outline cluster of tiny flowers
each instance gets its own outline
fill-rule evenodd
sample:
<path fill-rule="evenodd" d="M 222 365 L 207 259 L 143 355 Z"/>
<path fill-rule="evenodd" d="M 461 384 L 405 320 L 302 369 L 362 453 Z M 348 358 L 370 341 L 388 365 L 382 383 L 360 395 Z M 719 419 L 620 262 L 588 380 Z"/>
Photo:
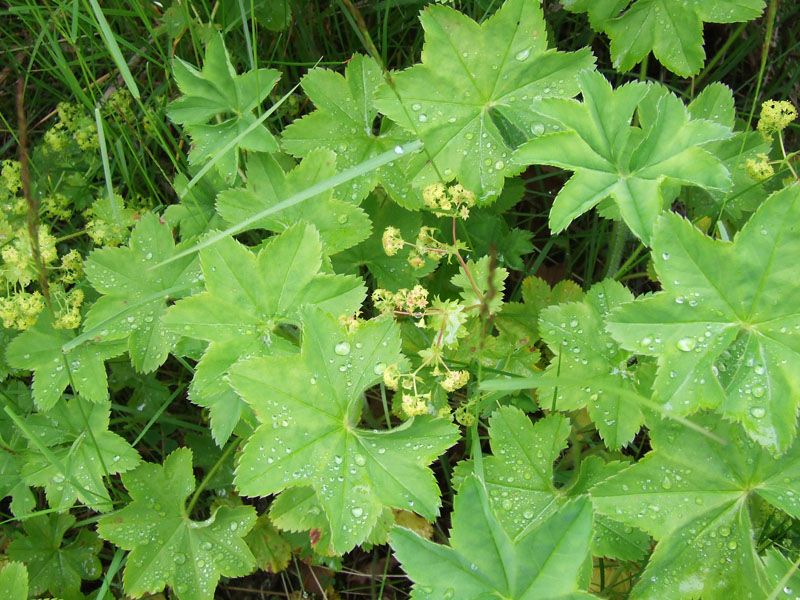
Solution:
<path fill-rule="evenodd" d="M 104 195 L 93 203 L 92 207 L 83 212 L 86 219 L 86 232 L 93 241 L 95 245 L 116 247 L 126 242 L 130 233 L 130 229 L 134 226 L 137 217 L 135 211 L 126 207 L 121 196 L 114 194 L 119 220 L 112 218 L 113 212 L 107 195 Z"/>
<path fill-rule="evenodd" d="M 779 101 L 769 100 L 762 103 L 760 118 L 758 125 L 758 129 L 767 140 L 771 139 L 772 133 L 781 131 L 797 118 L 797 111 L 793 104 L 787 101 Z"/>
<path fill-rule="evenodd" d="M 382 236 L 382 243 L 385 253 L 389 256 L 394 256 L 402 249 L 405 244 L 399 229 L 389 226 L 385 230 Z"/>
<path fill-rule="evenodd" d="M 31 292 L 21 291 L 9 297 L 0 297 L 0 318 L 3 322 L 4 328 L 23 330 L 27 329 L 33 326 L 45 305 L 42 295 L 37 291 Z"/>
<path fill-rule="evenodd" d="M 133 97 L 126 89 L 118 89 L 108 97 L 104 106 L 105 112 L 116 116 L 126 123 L 132 123 L 135 119 L 135 115 L 133 109 Z"/>
<path fill-rule="evenodd" d="M 71 216 L 73 212 L 68 198 L 62 193 L 56 192 L 51 195 L 47 196 L 41 200 L 40 204 L 44 213 L 53 220 L 68 220 Z"/>
<path fill-rule="evenodd" d="M 475 417 L 473 413 L 468 410 L 466 406 L 461 406 L 456 409 L 454 413 L 454 417 L 457 422 L 465 427 L 471 427 L 475 422 Z"/>
<path fill-rule="evenodd" d="M 80 149 L 85 151 L 98 149 L 99 145 L 96 125 L 88 113 L 82 110 L 76 105 L 61 102 L 57 108 L 60 122 L 52 129 L 65 130 L 70 133 Z"/>
<path fill-rule="evenodd" d="M 57 329 L 76 329 L 81 323 L 80 307 L 84 299 L 84 292 L 80 289 L 74 288 L 64 295 L 62 303 L 64 305 L 55 313 L 54 327 Z"/>
<path fill-rule="evenodd" d="M 453 371 L 449 371 L 444 380 L 439 383 L 447 392 L 452 392 L 466 385 L 469 379 L 469 372 L 465 370 L 457 370 Z"/>
<path fill-rule="evenodd" d="M 21 180 L 21 169 L 19 161 L 9 160 L 4 160 L 0 169 L 0 200 L 4 214 L 24 214 L 27 210 L 27 204 L 24 197 L 16 195 L 22 187 Z"/>
<path fill-rule="evenodd" d="M 744 167 L 745 171 L 749 177 L 757 181 L 764 181 L 774 176 L 775 172 L 773 167 L 770 163 L 769 158 L 765 153 L 760 153 L 754 158 L 748 158 L 745 162 Z"/>
<path fill-rule="evenodd" d="M 61 257 L 60 274 L 59 281 L 63 284 L 73 284 L 78 282 L 83 276 L 83 258 L 77 250 L 73 249 Z"/>
<path fill-rule="evenodd" d="M 446 216 L 457 217 L 463 219 L 469 218 L 469 209 L 475 205 L 475 195 L 458 184 L 447 187 L 442 182 L 437 182 L 426 187 L 423 191 L 423 200 L 426 206 L 433 210 L 434 214 L 441 217 Z"/>
<path fill-rule="evenodd" d="M 352 333 L 358 329 L 361 326 L 362 322 L 358 317 L 358 314 L 354 315 L 339 315 L 338 319 L 340 323 L 345 327 L 348 333 Z"/>
<path fill-rule="evenodd" d="M 27 229 L 21 228 L 15 232 L 14 240 L 4 247 L 0 253 L 3 259 L 2 274 L 7 282 L 16 283 L 23 287 L 27 286 L 37 276 L 37 267 L 34 260 L 31 242 Z M 38 241 L 41 258 L 45 265 L 52 263 L 57 257 L 57 251 L 55 246 L 56 240 L 48 231 L 46 225 L 40 225 L 38 233 Z"/>
<path fill-rule="evenodd" d="M 420 285 L 415 285 L 412 289 L 402 288 L 396 292 L 392 292 L 381 288 L 376 289 L 372 295 L 373 304 L 380 313 L 387 313 L 395 311 L 402 311 L 414 314 L 419 314 L 428 306 L 428 291 Z"/>
<path fill-rule="evenodd" d="M 403 393 L 401 406 L 403 411 L 408 417 L 412 417 L 420 415 L 429 414 L 431 411 L 430 399 L 432 395 L 430 393 L 420 394 L 411 394 Z"/>

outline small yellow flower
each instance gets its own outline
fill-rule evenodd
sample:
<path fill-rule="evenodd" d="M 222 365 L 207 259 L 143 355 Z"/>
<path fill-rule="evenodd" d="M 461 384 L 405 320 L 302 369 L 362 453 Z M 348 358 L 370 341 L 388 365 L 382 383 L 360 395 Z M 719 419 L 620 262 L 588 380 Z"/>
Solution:
<path fill-rule="evenodd" d="M 408 417 L 412 417 L 429 413 L 430 409 L 428 402 L 427 402 L 430 398 L 430 393 L 415 396 L 410 394 L 402 394 L 402 409 Z"/>
<path fill-rule="evenodd" d="M 383 372 L 383 379 L 385 386 L 391 389 L 396 390 L 398 386 L 400 374 L 397 364 L 393 364 L 386 367 Z"/>
<path fill-rule="evenodd" d="M 445 378 L 440 384 L 447 392 L 452 392 L 464 386 L 468 381 L 470 376 L 468 371 L 464 370 L 459 370 L 457 371 L 450 371 Z"/>
<path fill-rule="evenodd" d="M 760 118 L 758 125 L 758 129 L 767 139 L 771 139 L 771 133 L 784 130 L 797 116 L 797 111 L 793 104 L 787 101 L 781 101 L 769 100 L 762 103 Z"/>
<path fill-rule="evenodd" d="M 744 169 L 749 177 L 757 181 L 763 181 L 772 177 L 775 173 L 774 169 L 770 163 L 767 154 L 759 153 L 756 158 L 748 158 L 745 162 Z"/>
<path fill-rule="evenodd" d="M 408 255 L 407 262 L 415 269 L 422 269 L 425 265 L 425 259 L 418 254 L 416 250 L 412 250 Z"/>

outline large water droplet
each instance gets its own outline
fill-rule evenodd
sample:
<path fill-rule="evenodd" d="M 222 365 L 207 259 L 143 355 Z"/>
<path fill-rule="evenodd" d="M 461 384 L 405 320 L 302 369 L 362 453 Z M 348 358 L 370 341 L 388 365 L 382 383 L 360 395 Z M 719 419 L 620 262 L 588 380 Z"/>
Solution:
<path fill-rule="evenodd" d="M 344 356 L 349 354 L 351 349 L 349 342 L 341 342 L 335 345 L 334 350 L 336 354 Z"/>
<path fill-rule="evenodd" d="M 677 342 L 677 346 L 680 351 L 688 352 L 694 349 L 696 344 L 695 339 L 687 337 L 686 338 L 682 338 Z"/>
<path fill-rule="evenodd" d="M 351 511 L 352 515 L 357 518 L 361 517 L 363 514 L 363 509 L 359 507 L 355 507 L 351 509 Z"/>
<path fill-rule="evenodd" d="M 365 458 L 364 456 L 360 454 L 356 454 L 354 458 L 355 463 L 359 466 L 364 466 L 366 462 Z"/>
<path fill-rule="evenodd" d="M 761 407 L 753 407 L 750 411 L 751 415 L 755 418 L 759 419 L 764 417 L 766 413 L 765 409 Z"/>
<path fill-rule="evenodd" d="M 515 59 L 519 61 L 523 61 L 527 59 L 530 55 L 531 50 L 528 48 L 519 52 L 515 55 Z"/>

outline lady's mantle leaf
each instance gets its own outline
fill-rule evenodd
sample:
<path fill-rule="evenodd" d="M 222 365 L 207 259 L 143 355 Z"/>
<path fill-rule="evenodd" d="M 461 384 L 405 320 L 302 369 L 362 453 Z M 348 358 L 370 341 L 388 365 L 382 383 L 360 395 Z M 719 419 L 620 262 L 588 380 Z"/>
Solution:
<path fill-rule="evenodd" d="M 496 517 L 511 540 L 519 540 L 527 535 L 572 499 L 587 493 L 589 485 L 606 478 L 621 468 L 620 463 L 603 464 L 601 459 L 582 461 L 580 472 L 572 485 L 558 489 L 554 483 L 553 464 L 566 448 L 570 429 L 569 421 L 563 415 L 551 415 L 532 424 L 529 418 L 518 408 L 507 406 L 496 410 L 490 419 L 489 432 L 492 455 L 483 457 L 483 465 L 485 486 Z M 592 550 L 595 555 L 640 560 L 649 546 L 649 537 L 638 530 L 625 530 L 621 523 L 603 515 L 595 519 L 595 533 L 592 543 Z M 459 463 L 455 470 L 456 479 L 467 478 L 474 468 L 472 460 Z"/>
<path fill-rule="evenodd" d="M 198 262 L 193 254 L 153 269 L 148 268 L 171 257 L 176 250 L 171 230 L 154 214 L 150 213 L 142 217 L 133 231 L 127 248 L 104 248 L 93 251 L 86 262 L 85 269 L 87 277 L 94 287 L 104 295 L 92 306 L 86 317 L 85 328 L 103 327 L 97 335 L 105 340 L 127 338 L 131 362 L 138 372 L 147 372 L 154 370 L 164 362 L 179 337 L 162 327 L 162 318 L 169 298 L 179 298 L 187 295 L 201 284 Z"/>
<path fill-rule="evenodd" d="M 697 73 L 703 65 L 705 54 L 703 47 L 703 22 L 726 23 L 745 21 L 757 18 L 763 10 L 765 0 L 646 0 L 577 0 L 565 0 L 563 7 L 573 12 L 588 12 L 592 27 L 599 31 L 604 29 L 611 40 L 611 53 L 615 68 L 620 71 L 628 71 L 652 51 L 657 59 L 667 68 L 680 76 L 687 77 Z"/>
<path fill-rule="evenodd" d="M 701 408 L 715 408 L 723 415 L 741 422 L 752 439 L 776 452 L 788 448 L 796 429 L 800 384 L 800 293 L 795 257 L 800 256 L 800 186 L 795 184 L 771 196 L 730 243 L 711 239 L 676 214 L 665 214 L 656 225 L 653 243 L 655 267 L 665 291 L 615 309 L 608 317 L 608 330 L 626 349 L 658 357 L 659 368 L 654 386 L 655 398 L 671 410 L 685 415 Z"/>
<path fill-rule="evenodd" d="M 595 598 L 590 594 L 578 591 L 577 579 L 588 553 L 592 526 L 592 510 L 586 498 L 568 504 L 537 527 L 515 540 L 511 539 L 499 524 L 489 506 L 486 490 L 476 477 L 471 476 L 465 482 L 456 498 L 449 547 L 425 540 L 410 530 L 395 526 L 391 533 L 390 542 L 404 570 L 415 583 L 412 598 L 416 600 L 476 600 L 493 597 L 511 600 L 573 600 Z"/>
<path fill-rule="evenodd" d="M 102 402 L 108 399 L 107 376 L 104 361 L 124 352 L 124 344 L 117 342 L 89 342 L 72 349 L 66 353 L 62 352 L 62 346 L 76 337 L 72 330 L 54 328 L 51 314 L 43 312 L 34 326 L 17 336 L 6 348 L 7 363 L 16 368 L 34 370 L 32 390 L 37 409 L 45 411 L 55 406 L 66 386 L 72 384 L 74 392 L 93 402 Z"/>
<path fill-rule="evenodd" d="M 221 216 L 231 223 L 238 223 L 289 198 L 293 194 L 300 192 L 333 176 L 336 172 L 336 154 L 325 147 L 309 152 L 300 164 L 287 174 L 272 156 L 260 154 L 251 156 L 247 163 L 247 184 L 245 188 L 224 191 L 217 197 L 217 209 Z M 368 237 L 371 229 L 370 221 L 363 210 L 353 204 L 333 198 L 333 189 L 329 189 L 304 201 L 274 213 L 251 225 L 249 229 L 259 228 L 280 232 L 301 220 L 312 224 L 319 230 L 325 254 L 331 255 L 357 244 Z"/>
<path fill-rule="evenodd" d="M 413 510 L 431 520 L 438 514 L 439 489 L 427 465 L 458 439 L 458 432 L 450 421 L 424 416 L 410 420 L 401 426 L 387 431 L 358 429 L 364 390 L 378 382 L 387 365 L 401 362 L 399 329 L 389 318 L 381 318 L 361 324 L 351 332 L 334 317 L 313 306 L 301 309 L 304 336 L 300 355 L 251 359 L 234 365 L 230 377 L 232 385 L 253 408 L 262 424 L 245 445 L 236 473 L 235 485 L 246 496 L 265 496 L 288 487 L 308 485 L 313 487 L 331 525 L 333 549 L 340 554 L 348 551 L 367 537 L 385 506 Z"/>
<path fill-rule="evenodd" d="M 242 415 L 243 403 L 223 378 L 232 364 L 241 358 L 294 350 L 293 346 L 276 334 L 281 323 L 299 324 L 298 308 L 304 304 L 317 305 L 332 313 L 351 315 L 359 308 L 365 296 L 364 286 L 357 277 L 321 274 L 322 250 L 319 234 L 313 226 L 298 224 L 274 237 L 256 254 L 230 237 L 200 251 L 200 258 L 207 290 L 178 302 L 164 316 L 164 326 L 182 335 L 212 342 L 199 362 L 191 387 L 192 400 L 211 409 L 212 433 L 217 444 L 223 444 Z"/>
<path fill-rule="evenodd" d="M 565 229 L 571 221 L 609 196 L 613 197 L 626 223 L 643 242 L 649 244 L 654 221 L 663 210 L 662 185 L 666 180 L 713 189 L 724 189 L 730 186 L 730 175 L 720 160 L 698 146 L 703 143 L 731 136 L 729 128 L 711 121 L 691 118 L 686 106 L 675 96 L 664 89 L 639 83 L 629 83 L 614 90 L 602 74 L 588 70 L 578 76 L 584 102 L 561 98 L 546 98 L 535 104 L 535 110 L 561 124 L 565 130 L 541 136 L 526 143 L 515 153 L 514 160 L 526 164 L 548 164 L 576 172 L 558 194 L 550 213 L 550 228 L 556 232 Z M 641 129 L 630 125 L 631 119 L 638 106 Z"/>
<path fill-rule="evenodd" d="M 192 471 L 192 452 L 183 447 L 169 455 L 162 466 L 145 462 L 133 471 L 122 475 L 122 480 L 133 501 L 120 511 L 100 519 L 97 530 L 101 537 L 130 552 L 124 572 L 124 586 L 126 594 L 137 597 L 147 593 L 158 593 L 169 583 L 179 600 L 211 600 L 220 576 L 237 577 L 248 574 L 255 567 L 255 560 L 243 539 L 257 520 L 252 506 L 218 507 L 207 521 L 192 521 L 186 513 L 184 503 L 196 485 Z"/>
<path fill-rule="evenodd" d="M 58 404 L 45 414 L 34 414 L 28 418 L 27 423 L 60 462 L 64 472 L 39 453 L 31 454 L 22 470 L 22 477 L 28 485 L 45 487 L 48 503 L 52 509 L 66 510 L 77 500 L 98 511 L 105 512 L 111 510 L 112 504 L 103 480 L 104 476 L 127 471 L 139 464 L 139 454 L 122 437 L 108 430 L 110 411 L 110 404 L 89 404 L 78 398 Z"/>
<path fill-rule="evenodd" d="M 653 450 L 641 461 L 591 489 L 596 510 L 651 533 L 659 542 L 635 590 L 632 598 L 653 600 L 663 598 L 717 600 L 736 598 L 764 598 L 768 589 L 767 577 L 755 546 L 750 515 L 751 496 L 755 495 L 797 519 L 800 515 L 800 443 L 779 459 L 746 438 L 738 424 L 726 422 L 713 414 L 694 418 L 696 423 L 729 442 L 726 446 L 674 421 L 655 422 L 651 429 Z"/>
<path fill-rule="evenodd" d="M 480 25 L 450 7 L 431 4 L 419 16 L 426 34 L 421 63 L 395 75 L 396 91 L 385 85 L 377 92 L 377 106 L 382 112 L 425 141 L 425 151 L 413 156 L 409 168 L 414 184 L 421 187 L 454 177 L 475 193 L 483 204 L 493 201 L 502 190 L 505 177 L 521 171 L 509 158 L 513 149 L 543 127 L 540 116 L 530 109 L 533 98 L 543 96 L 571 97 L 578 92 L 574 76 L 581 70 L 593 67 L 594 59 L 587 48 L 571 54 L 550 50 L 539 0 L 508 0 L 495 14 Z"/>
<path fill-rule="evenodd" d="M 327 148 L 337 153 L 337 168 L 344 170 L 410 141 L 412 136 L 398 128 L 386 128 L 379 134 L 373 133 L 373 123 L 378 112 L 374 106 L 376 90 L 383 80 L 379 65 L 370 57 L 355 55 L 348 63 L 344 77 L 330 70 L 317 68 L 311 70 L 302 80 L 302 87 L 319 110 L 295 121 L 283 130 L 282 147 L 296 157 L 304 157 L 317 148 Z M 404 171 L 409 159 L 398 157 L 394 162 L 343 185 L 341 198 L 358 204 L 379 182 L 400 206 L 414 209 L 422 207 L 422 199 L 419 191 L 412 188 Z"/>
<path fill-rule="evenodd" d="M 13 560 L 25 563 L 29 570 L 29 587 L 32 595 L 39 595 L 46 591 L 65 600 L 82 597 L 80 592 L 81 580 L 97 580 L 103 572 L 97 554 L 103 546 L 96 534 L 87 528 L 81 529 L 75 539 L 64 544 L 64 535 L 75 523 L 75 517 L 67 513 L 31 517 L 22 522 L 26 535 L 11 542 L 7 549 L 8 556 Z"/>
<path fill-rule="evenodd" d="M 587 292 L 585 300 L 548 307 L 541 313 L 540 322 L 542 336 L 554 354 L 545 375 L 554 378 L 554 385 L 539 387 L 540 403 L 547 404 L 557 387 L 556 407 L 560 410 L 573 410 L 587 406 L 589 413 L 606 445 L 612 449 L 617 449 L 631 441 L 642 425 L 644 417 L 634 399 L 639 382 L 637 370 L 627 365 L 632 353 L 622 349 L 604 329 L 604 319 L 610 310 L 633 299 L 632 294 L 620 284 L 610 279 L 596 284 Z M 649 397 L 649 388 L 645 393 Z"/>
<path fill-rule="evenodd" d="M 24 565 L 17 562 L 12 562 L 6 564 L 0 573 L 0 597 L 9 600 L 27 600 L 28 596 L 28 574 Z"/>
<path fill-rule="evenodd" d="M 179 58 L 173 65 L 173 74 L 184 96 L 174 101 L 167 110 L 170 118 L 177 123 L 183 124 L 193 140 L 193 147 L 188 157 L 194 165 L 214 157 L 227 144 L 257 121 L 252 112 L 267 96 L 279 78 L 280 73 L 272 69 L 256 69 L 237 76 L 231 63 L 220 34 L 209 41 L 201 72 Z M 268 152 L 278 151 L 277 141 L 264 126 L 258 126 L 239 140 L 237 144 L 217 161 L 216 166 L 220 173 L 229 180 L 234 177 L 238 169 L 238 149 Z M 210 125 L 205 124 L 213 118 L 220 115 L 226 117 L 223 121 Z"/>

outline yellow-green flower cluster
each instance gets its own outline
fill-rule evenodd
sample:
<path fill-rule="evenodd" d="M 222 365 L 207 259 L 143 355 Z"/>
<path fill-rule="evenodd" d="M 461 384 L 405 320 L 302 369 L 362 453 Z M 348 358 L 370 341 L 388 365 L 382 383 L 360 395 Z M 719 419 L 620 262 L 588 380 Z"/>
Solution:
<path fill-rule="evenodd" d="M 45 305 L 42 295 L 37 291 L 30 293 L 21 291 L 9 297 L 0 297 L 0 318 L 3 322 L 4 328 L 23 330 L 27 329 L 33 326 Z"/>
<path fill-rule="evenodd" d="M 405 244 L 399 229 L 389 226 L 385 230 L 382 236 L 382 243 L 385 253 L 389 256 L 394 256 L 402 249 Z"/>
<path fill-rule="evenodd" d="M 452 392 L 466 385 L 469 379 L 469 372 L 465 370 L 454 370 L 448 372 L 444 380 L 439 383 L 447 392 Z"/>
<path fill-rule="evenodd" d="M 765 153 L 760 153 L 754 158 L 748 158 L 745 162 L 744 167 L 745 171 L 749 177 L 757 181 L 763 181 L 772 177 L 775 173 L 773 166 L 770 163 L 769 158 Z"/>
<path fill-rule="evenodd" d="M 412 289 L 402 288 L 396 292 L 392 292 L 381 288 L 376 289 L 372 295 L 372 301 L 377 310 L 382 313 L 387 313 L 395 311 L 402 311 L 414 314 L 420 314 L 428 306 L 428 290 L 419 285 L 415 285 Z"/>
<path fill-rule="evenodd" d="M 96 245 L 116 247 L 124 243 L 128 238 L 130 231 L 136 220 L 135 211 L 126 207 L 123 198 L 117 194 L 113 194 L 117 208 L 116 212 L 118 219 L 114 218 L 114 213 L 107 195 L 104 195 L 96 200 L 91 207 L 84 212 L 86 219 L 86 229 L 87 233 Z"/>
<path fill-rule="evenodd" d="M 57 110 L 60 122 L 53 128 L 67 131 L 75 141 L 80 149 L 85 151 L 98 149 L 99 145 L 97 131 L 95 123 L 88 113 L 76 105 L 62 102 L 58 104 Z"/>
<path fill-rule="evenodd" d="M 475 195 L 471 192 L 467 190 L 460 184 L 446 186 L 441 181 L 427 186 L 423 191 L 423 200 L 426 206 L 432 209 L 437 216 L 448 216 L 466 219 L 469 217 L 469 209 L 475 205 Z"/>
<path fill-rule="evenodd" d="M 80 307 L 84 299 L 84 294 L 82 289 L 74 288 L 62 296 L 62 294 L 58 294 L 56 297 L 60 302 L 62 306 L 56 311 L 54 325 L 55 329 L 75 329 L 80 325 L 81 321 Z"/>
<path fill-rule="evenodd" d="M 411 394 L 403 393 L 401 406 L 403 411 L 408 417 L 412 417 L 420 415 L 429 414 L 431 410 L 431 406 L 430 401 L 431 395 L 430 393 L 420 394 Z"/>
<path fill-rule="evenodd" d="M 118 89 L 110 95 L 106 101 L 104 107 L 106 113 L 116 116 L 122 121 L 126 123 L 133 123 L 135 119 L 133 108 L 133 99 L 131 94 L 125 89 Z"/>
<path fill-rule="evenodd" d="M 40 205 L 45 215 L 54 220 L 68 220 L 71 216 L 73 212 L 68 198 L 59 191 L 47 196 L 40 201 Z"/>
<path fill-rule="evenodd" d="M 72 249 L 61 258 L 61 263 L 59 270 L 61 271 L 59 279 L 62 284 L 73 284 L 78 282 L 83 276 L 83 258 L 77 250 Z"/>
<path fill-rule="evenodd" d="M 0 253 L 3 259 L 2 274 L 7 283 L 17 284 L 23 288 L 36 278 L 38 268 L 35 262 L 30 237 L 26 228 L 20 228 L 15 232 L 15 236 L 12 242 L 4 247 Z M 41 258 L 46 266 L 57 259 L 56 240 L 49 232 L 46 225 L 40 225 L 38 232 L 38 241 Z"/>
<path fill-rule="evenodd" d="M 762 103 L 760 118 L 758 125 L 758 129 L 766 139 L 770 140 L 773 133 L 783 131 L 797 116 L 797 111 L 793 104 L 787 101 L 781 101 L 769 100 Z"/>
<path fill-rule="evenodd" d="M 27 204 L 25 198 L 17 195 L 21 188 L 21 169 L 19 161 L 9 160 L 4 160 L 0 169 L 0 201 L 3 214 L 8 215 L 13 214 L 22 215 L 27 211 Z"/>

